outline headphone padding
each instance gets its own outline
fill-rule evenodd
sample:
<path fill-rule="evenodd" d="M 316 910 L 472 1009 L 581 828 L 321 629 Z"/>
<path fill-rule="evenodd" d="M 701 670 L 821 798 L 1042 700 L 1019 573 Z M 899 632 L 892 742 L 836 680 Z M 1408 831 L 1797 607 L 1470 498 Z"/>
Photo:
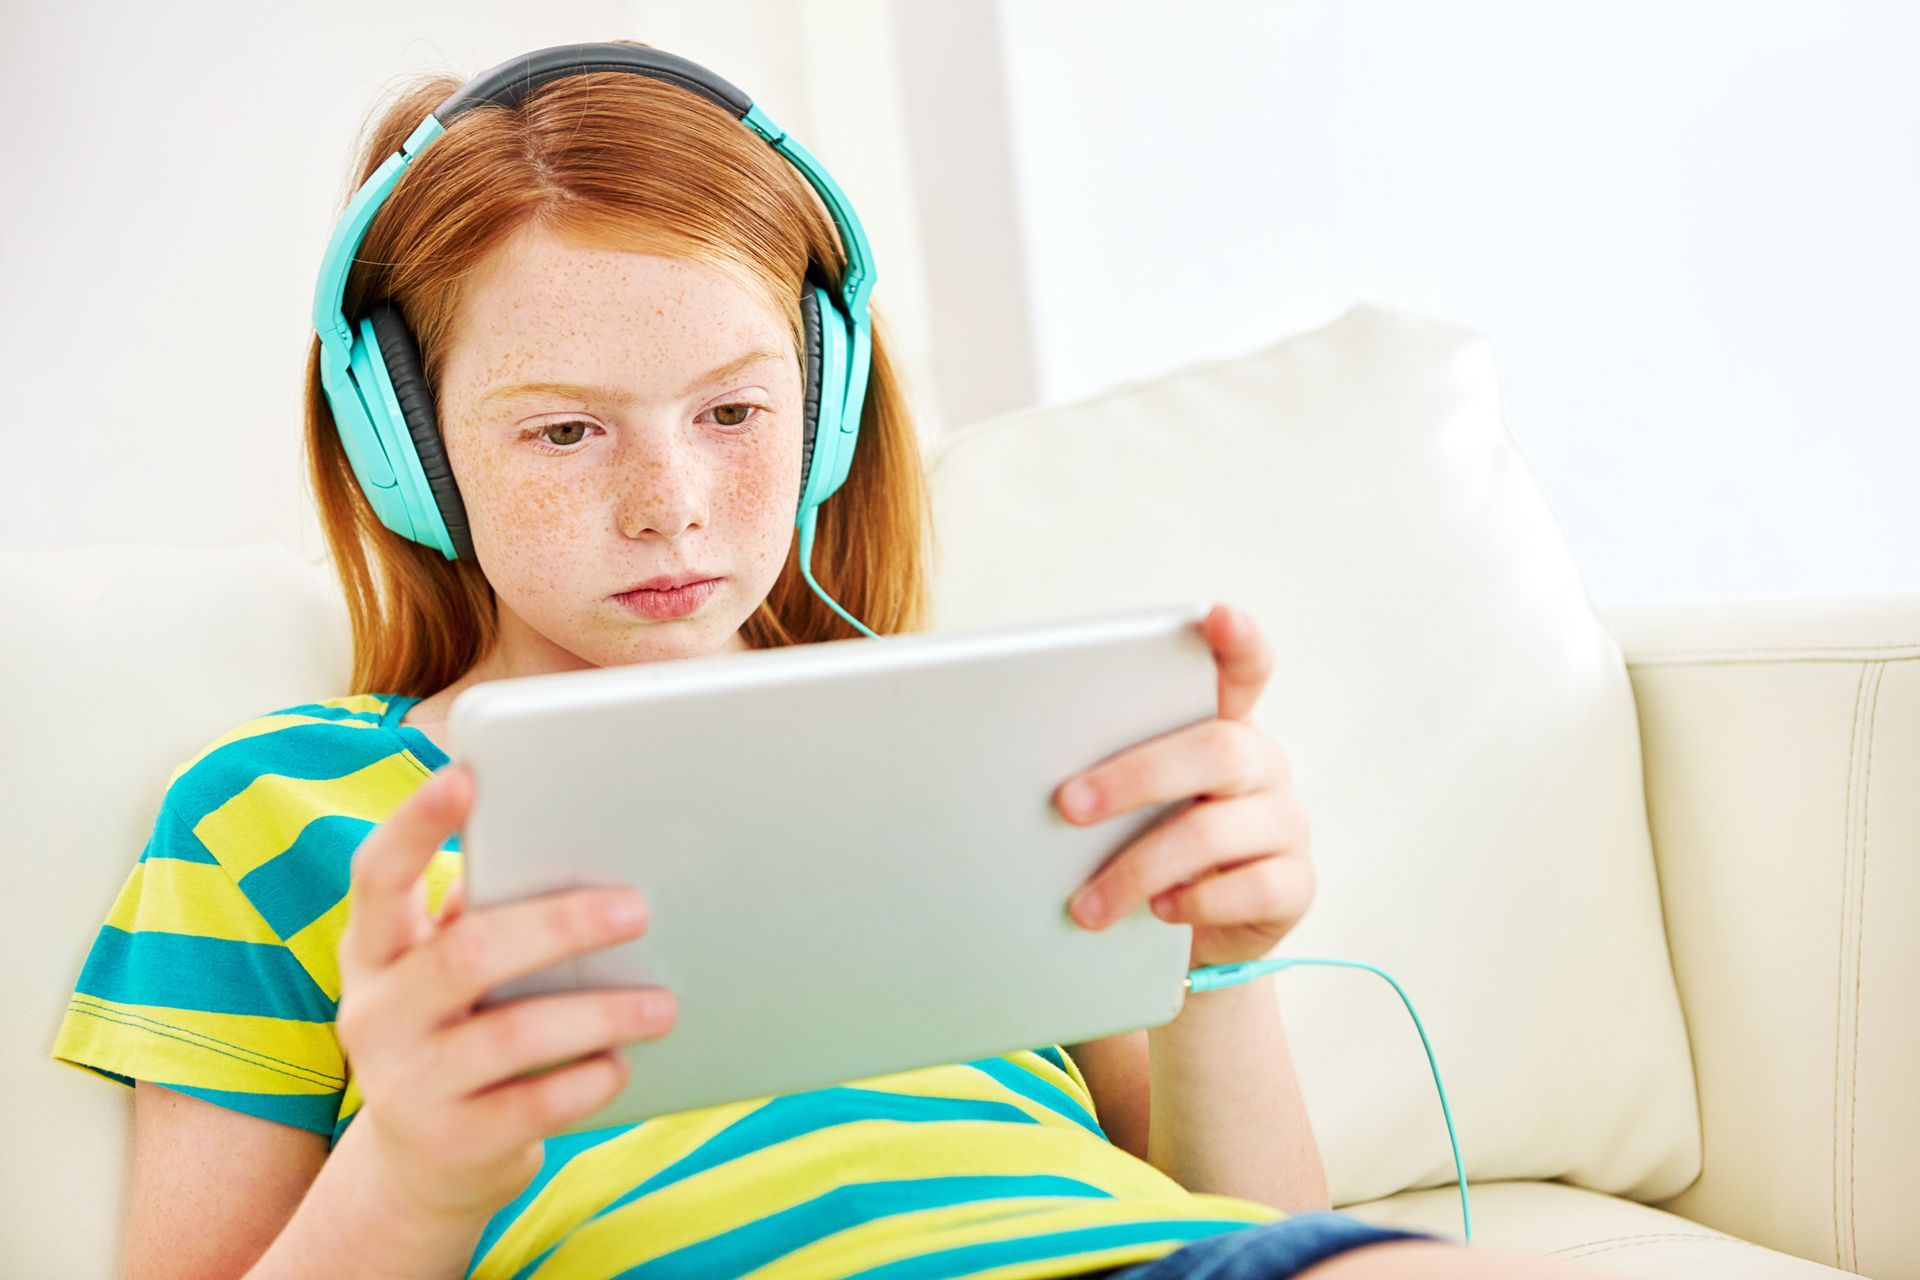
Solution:
<path fill-rule="evenodd" d="M 804 425 L 801 476 L 801 499 L 806 495 L 817 433 L 822 428 L 818 420 L 822 374 L 822 335 L 819 305 L 811 280 L 802 280 L 800 302 L 805 344 L 804 358 Z M 838 424 L 828 424 L 828 430 L 838 430 Z"/>
<path fill-rule="evenodd" d="M 393 300 L 384 298 L 374 302 L 366 312 L 379 343 L 381 355 L 414 448 L 458 557 L 471 560 L 475 558 L 465 508 L 443 448 L 432 391 L 423 373 L 417 345 L 400 308 Z"/>

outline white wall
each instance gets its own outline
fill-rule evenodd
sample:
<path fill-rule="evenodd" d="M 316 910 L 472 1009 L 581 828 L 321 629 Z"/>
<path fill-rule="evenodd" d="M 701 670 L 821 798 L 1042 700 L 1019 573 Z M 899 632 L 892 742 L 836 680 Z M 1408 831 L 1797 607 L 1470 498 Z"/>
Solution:
<path fill-rule="evenodd" d="M 946 423 L 963 424 L 1035 403 L 1039 391 L 1038 363 L 1043 357 L 1034 333 L 1024 205 L 1013 156 L 1014 130 L 996 4 L 991 0 L 949 3 L 891 0 L 896 57 L 900 65 L 901 107 L 913 140 L 908 165 L 919 209 L 929 316 L 931 395 Z"/>
<path fill-rule="evenodd" d="M 999 0 L 1031 285 L 1040 400 L 1061 400 L 1194 361 L 1254 348 L 1335 318 L 1357 299 L 1412 308 L 1487 333 L 1496 348 L 1509 423 L 1561 522 L 1597 605 L 1920 589 L 1920 9 L 1888 0 L 1828 4 L 1738 3 L 1337 0 L 1180 4 L 1170 0 Z"/>
<path fill-rule="evenodd" d="M 1566 531 L 1597 604 L 1920 589 L 1920 387 L 1920 166 L 1919 11 L 1880 0 L 1829 5 L 1461 2 L 1026 0 L 569 0 L 537 6 L 366 0 L 324 8 L 197 1 L 159 6 L 16 0 L 0 9 L 0 93 L 7 200 L 0 202 L 0 370 L 12 426 L 0 480 L 0 546 L 35 547 L 123 540 L 206 545 L 274 537 L 321 557 L 301 464 L 299 391 L 312 281 L 362 118 L 400 74 L 435 65 L 464 76 L 542 44 L 630 35 L 708 63 L 756 96 L 848 189 L 877 247 L 879 285 L 927 431 L 1257 347 L 1334 318 L 1356 299 L 1412 307 L 1492 336 L 1511 424 Z"/>

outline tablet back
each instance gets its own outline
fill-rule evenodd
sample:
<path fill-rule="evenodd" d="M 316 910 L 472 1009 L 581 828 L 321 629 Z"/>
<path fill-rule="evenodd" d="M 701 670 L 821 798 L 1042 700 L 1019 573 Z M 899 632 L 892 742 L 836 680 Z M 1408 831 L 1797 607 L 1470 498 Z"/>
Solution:
<path fill-rule="evenodd" d="M 1217 670 L 1199 625 L 1206 607 L 1174 606 L 1034 625 L 853 640 L 494 681 L 463 690 L 449 712 L 450 754 L 474 770 L 475 800 L 461 840 L 472 907 L 589 884 L 631 883 L 648 897 L 650 922 L 643 935 L 496 988 L 481 1004 L 572 988 L 659 984 L 675 992 L 679 1019 L 665 1036 L 624 1046 L 633 1071 L 619 1097 L 565 1132 L 1164 1024 L 1180 1011 L 1191 927 L 1161 921 L 1144 906 L 1095 933 L 1069 918 L 1065 901 L 1111 855 L 1190 800 L 1162 803 L 1079 828 L 1058 815 L 1051 796 L 1061 781 L 1126 748 L 1217 714 Z"/>

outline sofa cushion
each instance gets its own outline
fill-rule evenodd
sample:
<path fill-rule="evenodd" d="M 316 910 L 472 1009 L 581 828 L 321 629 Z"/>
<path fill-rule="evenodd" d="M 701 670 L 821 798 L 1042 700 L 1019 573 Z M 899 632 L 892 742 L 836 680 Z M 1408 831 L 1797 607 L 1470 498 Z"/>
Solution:
<path fill-rule="evenodd" d="M 1635 1280 L 1847 1280 L 1855 1274 L 1761 1245 L 1634 1201 L 1551 1182 L 1513 1181 L 1471 1186 L 1475 1245 L 1511 1253 L 1564 1259 L 1600 1280 L 1610 1277 Z M 1459 1236 L 1458 1188 L 1434 1188 L 1400 1193 L 1386 1199 L 1347 1206 L 1344 1212 L 1379 1225 Z"/>
<path fill-rule="evenodd" d="M 1032 408 L 973 424 L 937 442 L 931 461 L 938 546 L 935 625 L 948 629 L 1005 625 L 1176 602 L 1224 601 L 1250 610 L 1275 648 L 1275 668 L 1253 717 L 1286 752 L 1312 825 L 1317 900 L 1275 954 L 1362 959 L 1402 983 L 1427 1028 L 1473 1179 L 1555 1179 L 1651 1201 L 1678 1192 L 1700 1169 L 1699 1124 L 1687 1045 L 1662 925 L 1644 803 L 1635 706 L 1620 652 L 1594 613 L 1551 512 L 1502 420 L 1493 352 L 1481 336 L 1404 312 L 1359 305 L 1333 323 L 1254 352 L 1137 382 L 1077 402 Z M 1391 986 L 1365 970 L 1301 966 L 1270 976 L 1337 1206 L 1453 1180 L 1452 1153 L 1418 1033 Z"/>
<path fill-rule="evenodd" d="M 9 998 L 0 1010 L 0 1092 L 17 1102 L 6 1128 L 8 1212 L 0 1217 L 0 1253 L 16 1275 L 122 1275 L 133 1095 L 49 1055 L 56 1029 L 97 930 L 148 838 L 171 772 L 218 735 L 266 710 L 339 693 L 349 680 L 350 640 L 344 604 L 331 574 L 277 543 L 216 548 L 115 545 L 0 554 L 0 689 L 8 714 L 8 731 L 0 735 L 0 830 L 5 830 L 12 900 L 0 933 Z"/>

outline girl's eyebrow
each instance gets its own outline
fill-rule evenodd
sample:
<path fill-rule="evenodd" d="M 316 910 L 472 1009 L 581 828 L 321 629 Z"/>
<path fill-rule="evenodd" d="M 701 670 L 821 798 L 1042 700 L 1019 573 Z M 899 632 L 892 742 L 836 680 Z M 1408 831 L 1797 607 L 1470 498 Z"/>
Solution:
<path fill-rule="evenodd" d="M 591 403 L 630 404 L 636 398 L 616 389 L 563 382 L 542 381 L 494 387 L 481 398 L 480 407 L 484 409 L 491 404 L 540 396 L 548 396 L 585 401 Z M 760 363 L 785 359 L 780 354 L 765 350 L 751 350 L 699 376 L 680 395 L 684 397 L 705 386 Z"/>

